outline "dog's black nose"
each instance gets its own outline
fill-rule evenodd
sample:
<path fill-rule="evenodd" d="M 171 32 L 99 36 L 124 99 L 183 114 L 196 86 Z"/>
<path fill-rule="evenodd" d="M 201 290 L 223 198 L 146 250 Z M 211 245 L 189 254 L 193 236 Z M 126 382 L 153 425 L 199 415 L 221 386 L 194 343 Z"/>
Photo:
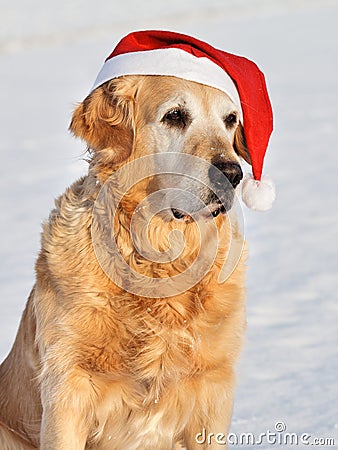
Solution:
<path fill-rule="evenodd" d="M 236 188 L 237 186 L 240 182 L 243 177 L 243 173 L 240 165 L 236 162 L 227 162 L 222 161 L 212 164 L 218 169 L 224 174 L 231 184 L 233 188 Z M 211 180 L 215 177 L 217 178 L 216 182 L 220 182 L 222 180 L 219 180 L 220 176 L 216 176 L 215 171 L 211 171 L 209 168 L 209 173 Z"/>

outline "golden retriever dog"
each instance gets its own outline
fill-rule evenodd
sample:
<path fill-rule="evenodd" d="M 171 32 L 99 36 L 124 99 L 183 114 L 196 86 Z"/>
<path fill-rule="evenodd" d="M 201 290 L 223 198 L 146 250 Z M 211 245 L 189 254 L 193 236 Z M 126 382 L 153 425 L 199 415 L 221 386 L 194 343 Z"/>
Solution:
<path fill-rule="evenodd" d="M 55 207 L 43 227 L 41 249 L 36 265 L 36 282 L 29 297 L 13 347 L 0 369 L 0 450 L 150 450 L 227 448 L 222 438 L 201 442 L 201 433 L 227 433 L 231 421 L 234 387 L 234 366 L 240 351 L 245 324 L 245 247 L 232 273 L 220 281 L 220 275 L 228 254 L 231 240 L 237 240 L 240 248 L 243 235 L 227 219 L 234 197 L 234 190 L 242 179 L 241 158 L 249 161 L 239 112 L 230 98 L 221 90 L 170 76 L 127 75 L 111 80 L 96 88 L 75 110 L 70 126 L 71 133 L 85 141 L 89 150 L 89 173 L 74 183 L 56 201 Z M 96 237 L 100 232 L 100 224 L 93 222 L 93 211 L 101 189 L 115 172 L 145 156 L 167 153 L 173 156 L 183 154 L 206 162 L 208 167 L 214 167 L 229 181 L 228 185 L 197 164 L 188 168 L 198 179 L 207 180 L 223 191 L 221 203 L 204 182 L 195 187 L 191 179 L 168 174 L 152 175 L 135 184 L 123 195 L 115 213 L 112 232 L 123 260 L 129 267 L 152 280 L 169 280 L 189 268 L 201 249 L 200 229 L 208 243 L 201 254 L 204 259 L 211 248 L 216 249 L 210 266 L 196 283 L 169 295 L 144 295 L 141 284 L 139 293 L 109 276 L 94 249 L 92 228 L 96 226 Z M 172 260 L 151 260 L 137 251 L 129 230 L 135 210 L 150 194 L 164 190 L 173 179 L 182 192 L 192 193 L 207 206 L 201 209 L 182 195 L 177 207 L 163 207 L 161 212 L 152 215 L 146 230 L 150 245 L 160 253 L 175 247 L 175 229 L 185 248 Z M 105 261 L 117 274 L 120 270 L 113 257 Z"/>

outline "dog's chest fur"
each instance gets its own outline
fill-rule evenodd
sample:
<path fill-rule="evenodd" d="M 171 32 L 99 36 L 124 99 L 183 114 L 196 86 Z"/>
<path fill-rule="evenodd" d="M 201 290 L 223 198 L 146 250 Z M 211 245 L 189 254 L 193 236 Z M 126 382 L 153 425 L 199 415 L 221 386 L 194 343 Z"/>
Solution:
<path fill-rule="evenodd" d="M 207 314 L 203 307 L 199 294 L 186 294 L 186 301 L 189 307 L 182 307 L 173 299 L 147 299 L 126 295 L 123 300 L 113 299 L 114 307 L 110 306 L 99 312 L 92 313 L 100 317 L 105 316 L 104 326 L 101 321 L 97 316 L 94 322 L 100 322 L 100 335 L 91 336 L 87 355 L 81 363 L 81 367 L 90 372 L 108 375 L 123 374 L 137 384 L 137 389 L 143 393 L 142 403 L 156 402 L 164 391 L 184 378 L 195 375 L 204 368 L 209 355 L 204 355 L 206 342 L 202 345 L 203 328 L 206 326 Z"/>

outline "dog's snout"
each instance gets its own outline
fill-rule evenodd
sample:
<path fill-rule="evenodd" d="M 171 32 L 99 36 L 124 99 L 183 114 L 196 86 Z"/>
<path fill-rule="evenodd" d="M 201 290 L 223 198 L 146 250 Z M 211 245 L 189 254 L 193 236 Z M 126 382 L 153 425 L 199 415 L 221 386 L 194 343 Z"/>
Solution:
<path fill-rule="evenodd" d="M 214 163 L 214 166 L 225 175 L 231 184 L 233 188 L 236 188 L 240 182 L 243 177 L 243 173 L 241 167 L 237 162 L 232 162 L 228 161 L 226 162 L 222 161 L 220 162 Z M 209 174 L 213 176 L 210 178 L 215 177 L 215 172 L 214 170 L 212 175 L 209 169 Z"/>

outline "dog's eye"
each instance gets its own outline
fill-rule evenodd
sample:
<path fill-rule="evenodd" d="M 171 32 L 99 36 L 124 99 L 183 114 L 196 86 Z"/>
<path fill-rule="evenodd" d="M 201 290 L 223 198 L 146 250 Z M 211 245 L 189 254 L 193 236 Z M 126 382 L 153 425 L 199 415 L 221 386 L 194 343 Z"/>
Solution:
<path fill-rule="evenodd" d="M 166 113 L 162 119 L 162 123 L 163 122 L 171 126 L 182 128 L 183 128 L 187 125 L 188 119 L 188 113 L 181 109 L 176 108 L 172 110 L 171 110 Z"/>
<path fill-rule="evenodd" d="M 237 114 L 235 113 L 229 113 L 224 119 L 224 121 L 227 127 L 231 127 L 235 125 L 237 122 Z"/>

